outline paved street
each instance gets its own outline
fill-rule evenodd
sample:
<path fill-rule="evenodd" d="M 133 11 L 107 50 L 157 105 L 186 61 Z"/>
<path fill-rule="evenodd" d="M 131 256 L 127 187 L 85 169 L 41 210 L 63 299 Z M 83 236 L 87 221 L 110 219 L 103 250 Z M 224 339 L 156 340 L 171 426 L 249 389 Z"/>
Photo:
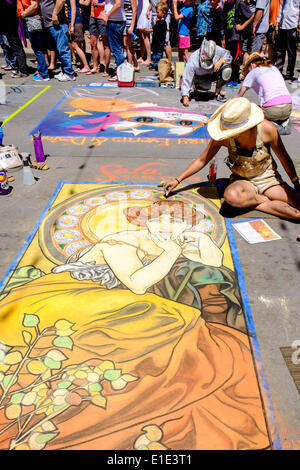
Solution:
<path fill-rule="evenodd" d="M 195 115 L 210 115 L 218 108 L 218 102 L 193 101 L 188 109 L 181 106 L 179 89 L 137 87 L 126 89 L 85 86 L 107 81 L 99 74 L 90 76 L 82 75 L 74 82 L 60 83 L 53 79 L 37 87 L 30 77 L 16 81 L 7 74 L 1 78 L 6 86 L 6 104 L 0 104 L 0 116 L 3 121 L 4 144 L 15 144 L 21 152 L 28 152 L 34 156 L 31 132 L 40 128 L 44 137 L 43 144 L 50 169 L 46 171 L 32 170 L 37 182 L 32 186 L 23 186 L 23 171 L 14 172 L 13 192 L 1 197 L 0 266 L 0 279 L 4 278 L 53 194 L 59 182 L 126 183 L 157 186 L 162 180 L 179 175 L 191 160 L 199 155 L 206 144 L 206 135 L 200 133 L 199 122 L 195 122 Z M 224 213 L 232 222 L 258 218 L 263 218 L 282 239 L 266 243 L 248 244 L 237 231 L 233 231 L 245 289 L 244 296 L 257 339 L 255 355 L 259 359 L 259 372 L 263 386 L 263 400 L 268 411 L 270 436 L 275 449 L 289 449 L 300 450 L 300 322 L 299 299 L 300 244 L 295 240 L 300 231 L 299 224 L 252 211 L 241 213 Z M 128 103 L 143 103 L 143 107 L 158 106 L 164 114 L 173 110 L 191 113 L 186 118 L 192 129 L 175 139 L 169 132 L 168 126 L 157 127 L 155 134 L 150 127 L 146 136 L 139 137 L 139 127 L 123 130 L 122 135 L 104 136 L 101 126 L 96 131 L 97 137 L 78 128 L 78 135 L 65 134 L 65 129 L 75 117 L 74 126 L 81 126 L 82 119 L 88 119 L 91 109 L 88 104 L 98 96 L 110 102 L 117 100 Z M 299 143 L 300 121 L 295 119 L 291 136 L 283 136 L 283 141 L 300 175 L 300 162 Z M 217 176 L 220 191 L 230 172 L 224 163 L 225 151 L 220 151 L 217 157 Z M 183 183 L 183 187 L 207 181 L 207 167 L 200 174 Z M 300 83 L 296 85 L 288 84 L 291 94 L 300 96 Z M 79 102 L 75 109 L 80 109 L 83 114 L 70 114 L 70 103 Z M 143 65 L 139 76 L 145 76 L 151 74 Z M 255 92 L 248 92 L 246 96 L 257 103 Z M 234 96 L 235 90 L 227 89 L 227 97 Z M 284 178 L 290 181 L 279 163 L 279 169 Z M 299 57 L 296 76 L 300 76 Z M 290 364 L 290 371 L 284 358 L 284 354 Z"/>

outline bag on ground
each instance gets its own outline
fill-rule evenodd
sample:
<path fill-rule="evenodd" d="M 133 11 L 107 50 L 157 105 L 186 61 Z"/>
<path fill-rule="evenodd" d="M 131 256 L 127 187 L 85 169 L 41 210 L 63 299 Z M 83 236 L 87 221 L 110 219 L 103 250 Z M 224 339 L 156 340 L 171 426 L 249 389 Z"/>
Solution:
<path fill-rule="evenodd" d="M 19 155 L 18 150 L 18 148 L 13 145 L 8 145 L 10 146 L 4 146 L 0 147 L 0 169 L 3 169 L 7 171 L 15 171 L 19 170 L 24 167 L 23 166 L 23 162 Z"/>
<path fill-rule="evenodd" d="M 127 62 L 123 62 L 122 64 L 117 67 L 117 82 L 119 87 L 130 87 L 134 86 L 134 82 L 135 76 L 134 66 L 132 65 Z"/>

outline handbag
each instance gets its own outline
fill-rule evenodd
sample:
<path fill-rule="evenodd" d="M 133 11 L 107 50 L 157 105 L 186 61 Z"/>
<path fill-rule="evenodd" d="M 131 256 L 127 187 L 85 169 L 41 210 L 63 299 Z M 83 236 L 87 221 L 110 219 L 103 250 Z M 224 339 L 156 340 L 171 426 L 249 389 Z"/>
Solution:
<path fill-rule="evenodd" d="M 29 16 L 24 18 L 26 23 L 27 28 L 29 33 L 40 32 L 42 32 L 43 28 L 42 21 L 40 15 L 35 15 L 33 16 Z"/>
<path fill-rule="evenodd" d="M 8 171 L 15 171 L 19 170 L 24 167 L 23 166 L 23 162 L 19 155 L 18 150 L 18 148 L 13 145 L 10 145 L 6 146 L 0 146 L 0 169 Z"/>

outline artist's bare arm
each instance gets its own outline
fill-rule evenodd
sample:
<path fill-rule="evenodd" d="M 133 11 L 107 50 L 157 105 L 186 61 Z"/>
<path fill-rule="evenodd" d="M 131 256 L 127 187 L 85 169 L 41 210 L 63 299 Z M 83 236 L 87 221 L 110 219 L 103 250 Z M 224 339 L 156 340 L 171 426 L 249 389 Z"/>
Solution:
<path fill-rule="evenodd" d="M 262 138 L 264 143 L 269 143 L 272 149 L 280 161 L 284 169 L 291 180 L 297 176 L 296 170 L 293 162 L 286 149 L 278 132 L 273 124 L 266 120 L 264 120 L 262 126 Z M 299 183 L 292 183 L 295 184 L 295 189 L 300 192 L 300 187 Z"/>
<path fill-rule="evenodd" d="M 244 86 L 240 86 L 242 87 L 240 88 L 235 96 L 235 98 L 242 97 L 249 88 Z"/>
<path fill-rule="evenodd" d="M 188 178 L 203 169 L 208 162 L 212 159 L 223 145 L 225 141 L 218 142 L 211 139 L 209 143 L 205 149 L 200 156 L 191 163 L 177 179 L 174 179 L 167 183 L 165 187 L 165 194 L 167 195 L 182 181 Z"/>

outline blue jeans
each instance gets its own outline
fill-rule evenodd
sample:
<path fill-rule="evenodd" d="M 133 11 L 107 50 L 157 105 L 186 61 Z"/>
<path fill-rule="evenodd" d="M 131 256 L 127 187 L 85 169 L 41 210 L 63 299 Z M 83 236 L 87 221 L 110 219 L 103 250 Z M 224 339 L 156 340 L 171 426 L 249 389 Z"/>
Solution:
<path fill-rule="evenodd" d="M 0 35 L 0 44 L 3 50 L 4 57 L 5 59 L 6 65 L 14 69 L 18 69 L 17 68 L 16 58 L 12 50 L 8 44 L 8 42 L 5 36 L 6 35 Z"/>
<path fill-rule="evenodd" d="M 115 58 L 116 63 L 117 67 L 125 61 L 125 57 L 123 51 L 123 34 L 125 29 L 126 21 L 115 22 L 109 20 L 107 23 L 107 35 L 108 43 L 109 47 Z"/>
<path fill-rule="evenodd" d="M 152 64 L 154 68 L 157 68 L 158 66 L 159 61 L 161 60 L 163 56 L 163 52 L 152 52 L 152 56 L 151 58 Z"/>
<path fill-rule="evenodd" d="M 32 48 L 36 57 L 38 64 L 37 63 L 37 68 L 39 75 L 43 78 L 48 78 L 49 76 L 48 72 L 48 68 L 43 51 L 44 47 L 43 46 L 43 37 L 41 32 L 31 32 L 33 33 L 28 32 L 29 39 L 31 43 Z"/>
<path fill-rule="evenodd" d="M 68 30 L 68 26 L 65 24 L 61 24 L 57 25 L 49 26 L 49 32 L 54 41 L 56 45 L 57 52 L 61 63 L 62 72 L 69 76 L 74 76 L 74 71 L 72 65 L 72 61 L 70 48 L 68 42 L 67 34 Z"/>

